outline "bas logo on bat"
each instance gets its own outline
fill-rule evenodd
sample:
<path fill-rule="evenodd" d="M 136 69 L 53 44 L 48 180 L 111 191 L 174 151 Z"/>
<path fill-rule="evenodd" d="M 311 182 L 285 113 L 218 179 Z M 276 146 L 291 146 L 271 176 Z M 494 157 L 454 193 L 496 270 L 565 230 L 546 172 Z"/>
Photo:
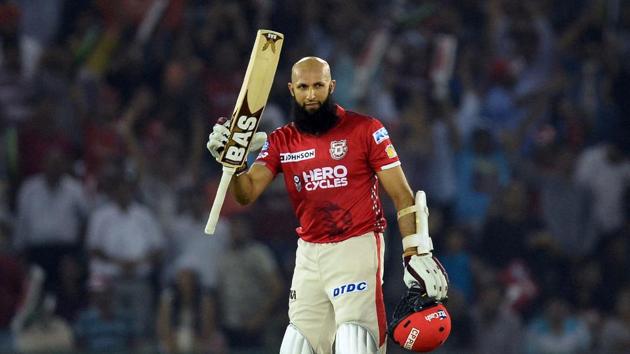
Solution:
<path fill-rule="evenodd" d="M 229 160 L 236 161 L 242 161 L 245 156 L 247 149 L 247 147 L 255 131 L 258 119 L 255 117 L 250 117 L 243 115 L 238 118 L 236 122 L 236 127 L 241 131 L 234 131 L 231 139 L 235 144 L 228 146 L 224 157 Z"/>

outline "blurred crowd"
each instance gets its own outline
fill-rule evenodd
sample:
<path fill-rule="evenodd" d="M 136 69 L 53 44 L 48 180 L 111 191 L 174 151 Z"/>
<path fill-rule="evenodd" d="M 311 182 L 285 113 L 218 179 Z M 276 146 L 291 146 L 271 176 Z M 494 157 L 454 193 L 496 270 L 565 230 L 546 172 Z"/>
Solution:
<path fill-rule="evenodd" d="M 630 353 L 630 1 L 626 0 L 451 0 L 340 1 L 243 0 L 235 1 L 166 0 L 0 0 L 0 352 L 119 351 L 229 353 L 277 353 L 287 320 L 286 307 L 296 244 L 296 222 L 280 180 L 254 205 L 244 208 L 227 199 L 215 237 L 203 236 L 205 221 L 221 170 L 205 150 L 206 137 L 218 117 L 232 114 L 257 28 L 270 28 L 286 34 L 281 60 L 261 128 L 268 132 L 289 121 L 290 98 L 286 88 L 292 63 L 303 56 L 316 55 L 328 60 L 338 87 L 333 98 L 345 108 L 378 117 L 388 128 L 412 188 L 426 190 L 430 209 L 430 228 L 437 252 L 451 278 L 448 305 L 454 328 L 442 351 L 456 353 Z M 395 209 L 384 197 L 389 222 L 385 287 L 386 304 L 392 308 L 404 292 Z M 399 353 L 396 344 L 390 343 L 388 352 Z"/>

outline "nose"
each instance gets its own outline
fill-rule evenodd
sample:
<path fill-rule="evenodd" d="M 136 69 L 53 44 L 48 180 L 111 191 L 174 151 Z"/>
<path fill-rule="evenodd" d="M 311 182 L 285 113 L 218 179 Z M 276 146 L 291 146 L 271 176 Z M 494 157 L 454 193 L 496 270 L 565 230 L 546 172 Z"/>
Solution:
<path fill-rule="evenodd" d="M 309 88 L 308 91 L 307 95 L 307 99 L 309 99 L 310 100 L 315 98 L 315 90 L 313 88 Z"/>

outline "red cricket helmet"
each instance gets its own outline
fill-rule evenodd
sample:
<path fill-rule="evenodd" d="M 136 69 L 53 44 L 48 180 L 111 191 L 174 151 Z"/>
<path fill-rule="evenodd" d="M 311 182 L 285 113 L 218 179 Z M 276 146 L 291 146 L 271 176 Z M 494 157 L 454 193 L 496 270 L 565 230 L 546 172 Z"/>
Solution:
<path fill-rule="evenodd" d="M 422 289 L 414 287 L 408 290 L 395 309 L 390 326 L 390 336 L 395 343 L 408 350 L 415 352 L 429 352 L 435 349 L 444 343 L 450 334 L 451 328 L 451 318 L 445 306 L 439 301 L 427 297 Z"/>

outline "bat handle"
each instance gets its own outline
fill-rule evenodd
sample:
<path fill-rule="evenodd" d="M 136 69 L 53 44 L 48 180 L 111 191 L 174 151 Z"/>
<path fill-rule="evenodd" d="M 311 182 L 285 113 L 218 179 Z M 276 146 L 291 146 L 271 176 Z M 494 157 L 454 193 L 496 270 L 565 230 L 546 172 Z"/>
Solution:
<path fill-rule="evenodd" d="M 225 196 L 231 180 L 237 168 L 233 167 L 223 166 L 223 171 L 222 175 L 216 194 L 208 219 L 205 229 L 205 233 L 209 235 L 214 234 L 215 230 L 219 217 L 222 206 L 224 202 Z"/>

